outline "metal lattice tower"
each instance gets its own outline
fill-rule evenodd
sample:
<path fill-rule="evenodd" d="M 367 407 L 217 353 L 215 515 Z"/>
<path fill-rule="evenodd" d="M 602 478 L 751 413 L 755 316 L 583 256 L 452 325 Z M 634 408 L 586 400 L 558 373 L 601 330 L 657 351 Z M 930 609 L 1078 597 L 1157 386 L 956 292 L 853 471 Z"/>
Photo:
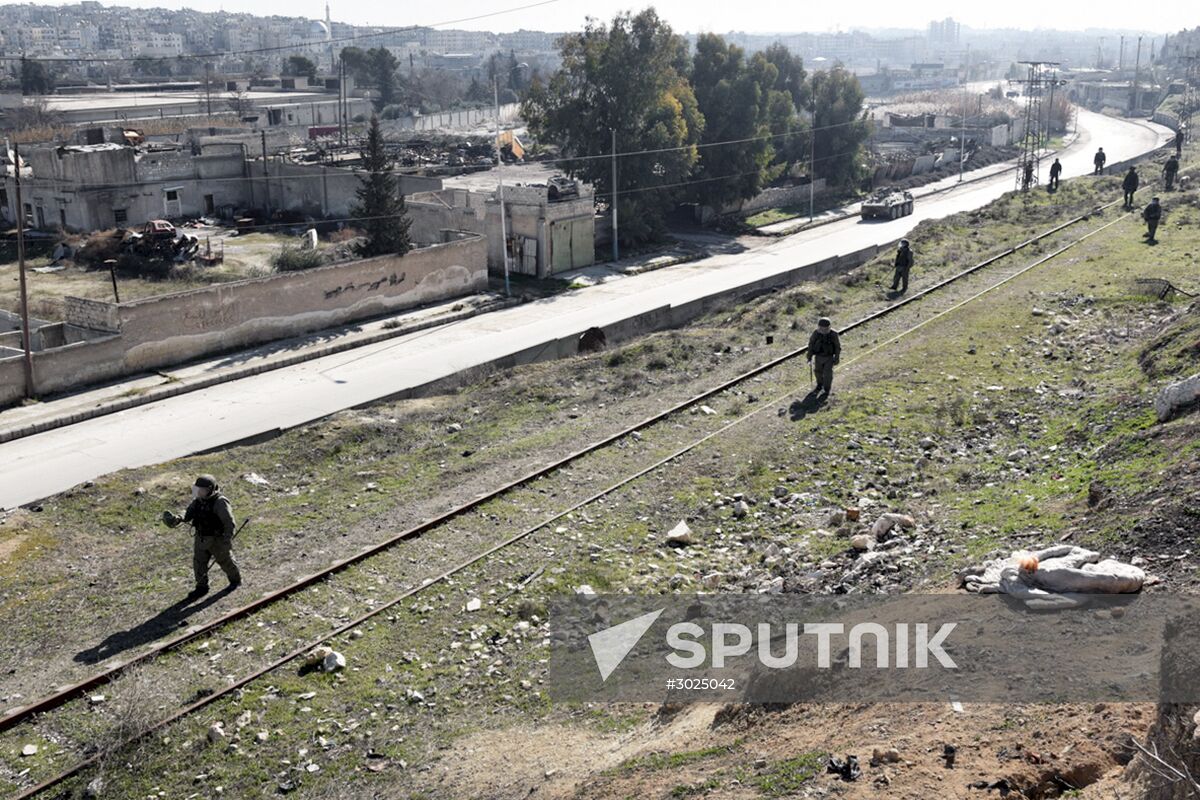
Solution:
<path fill-rule="evenodd" d="M 1027 191 L 1039 183 L 1041 154 L 1048 139 L 1049 121 L 1043 113 L 1043 98 L 1048 91 L 1052 93 L 1055 86 L 1060 85 L 1054 70 L 1059 66 L 1058 62 L 1019 62 L 1028 67 L 1028 77 L 1022 80 L 1010 80 L 1010 84 L 1021 85 L 1026 101 L 1024 135 L 1019 142 L 1021 151 L 1017 162 L 1016 183 L 1018 190 Z"/>
<path fill-rule="evenodd" d="M 1184 141 L 1191 142 L 1195 134 L 1194 121 L 1194 115 L 1200 106 L 1200 57 L 1189 53 L 1182 58 L 1184 69 L 1185 94 L 1180 116 L 1181 129 L 1184 133 Z"/>

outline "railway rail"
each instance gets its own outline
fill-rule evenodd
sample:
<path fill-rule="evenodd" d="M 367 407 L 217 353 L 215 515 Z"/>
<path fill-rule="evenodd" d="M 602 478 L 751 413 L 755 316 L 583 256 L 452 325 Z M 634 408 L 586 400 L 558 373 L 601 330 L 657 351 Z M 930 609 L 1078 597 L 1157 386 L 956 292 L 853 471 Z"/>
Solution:
<path fill-rule="evenodd" d="M 800 346 L 526 474 L 453 509 L 411 527 L 353 555 L 123 661 L 0 718 L 0 732 L 52 711 L 112 680 L 136 665 L 145 663 L 251 615 L 389 549 L 439 528 L 479 507 L 557 471 L 757 377 L 805 355 L 807 348 Z M 797 394 L 794 387 L 778 397 L 657 459 L 654 463 L 637 470 L 429 578 L 360 615 L 295 648 L 258 669 L 181 708 L 126 740 L 122 748 L 197 712 L 267 674 L 309 653 L 312 649 L 350 631 L 420 593 L 436 585 L 671 462 L 770 407 Z M 856 320 L 839 331 L 843 335 L 875 323 L 1001 261 L 1119 204 L 1116 200 L 1068 220 L 989 257 L 914 294 Z M 1056 257 L 1129 216 L 1121 214 L 955 304 L 919 322 L 848 360 L 847 364 L 870 355 Z M 101 761 L 102 753 L 81 761 L 15 796 L 20 800 L 33 797 L 59 785 Z"/>

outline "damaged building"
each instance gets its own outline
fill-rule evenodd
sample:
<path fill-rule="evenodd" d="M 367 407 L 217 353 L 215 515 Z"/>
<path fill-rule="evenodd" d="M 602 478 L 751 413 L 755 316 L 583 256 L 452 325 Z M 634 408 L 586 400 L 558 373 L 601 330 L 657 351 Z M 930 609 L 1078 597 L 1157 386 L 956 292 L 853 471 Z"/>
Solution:
<path fill-rule="evenodd" d="M 595 205 L 592 187 L 575 181 L 552 176 L 543 183 L 507 185 L 504 189 L 505 222 L 510 268 L 513 272 L 540 278 L 591 265 L 595 262 Z M 446 228 L 471 231 L 485 235 L 487 239 L 489 268 L 495 271 L 504 269 L 502 224 L 496 179 L 490 172 L 466 180 L 447 179 L 445 188 L 439 191 L 417 193 L 407 199 L 413 234 L 419 238 Z"/>

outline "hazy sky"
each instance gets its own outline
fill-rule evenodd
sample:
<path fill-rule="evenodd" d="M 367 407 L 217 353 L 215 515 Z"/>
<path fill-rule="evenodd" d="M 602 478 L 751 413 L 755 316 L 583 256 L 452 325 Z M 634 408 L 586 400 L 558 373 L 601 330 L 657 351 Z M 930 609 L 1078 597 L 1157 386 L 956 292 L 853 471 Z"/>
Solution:
<path fill-rule="evenodd" d="M 1112 0 L 1049 2 L 1036 0 L 844 0 L 840 2 L 757 0 L 660 0 L 652 4 L 679 31 L 711 31 L 782 32 L 847 30 L 856 27 L 898 27 L 924 29 L 929 20 L 950 16 L 972 27 L 1054 28 L 1076 30 L 1093 27 L 1170 31 L 1200 25 L 1200 5 L 1193 0 L 1158 0 L 1148 3 Z M 538 0 L 446 0 L 436 3 L 372 3 L 359 0 L 331 0 L 333 19 L 356 24 L 399 26 L 436 23 L 531 5 Z M 587 15 L 608 18 L 621 9 L 639 9 L 650 3 L 634 3 L 617 0 L 557 0 L 551 4 L 456 24 L 452 27 L 507 31 L 521 28 L 556 31 L 578 29 Z M 105 5 L 188 7 L 203 11 L 244 11 L 261 15 L 298 15 L 324 18 L 324 0 L 256 0 L 242 3 L 229 0 L 189 0 L 182 2 L 143 0 L 105 0 Z"/>

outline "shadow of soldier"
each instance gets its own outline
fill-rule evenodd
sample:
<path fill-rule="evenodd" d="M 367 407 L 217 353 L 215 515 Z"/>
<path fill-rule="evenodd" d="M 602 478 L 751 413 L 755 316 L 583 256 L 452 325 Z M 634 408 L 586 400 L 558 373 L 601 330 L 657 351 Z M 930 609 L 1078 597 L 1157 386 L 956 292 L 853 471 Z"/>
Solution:
<path fill-rule="evenodd" d="M 804 419 L 808 414 L 817 412 L 828 403 L 828 396 L 822 395 L 819 388 L 815 388 L 803 398 L 793 401 L 789 409 L 789 417 L 791 421 L 799 421 Z"/>
<path fill-rule="evenodd" d="M 95 664 L 128 650 L 154 641 L 178 629 L 188 617 L 202 611 L 233 591 L 228 587 L 190 605 L 186 598 L 160 611 L 152 617 L 127 630 L 113 633 L 95 646 L 78 652 L 74 657 L 74 662 L 86 664 Z"/>

